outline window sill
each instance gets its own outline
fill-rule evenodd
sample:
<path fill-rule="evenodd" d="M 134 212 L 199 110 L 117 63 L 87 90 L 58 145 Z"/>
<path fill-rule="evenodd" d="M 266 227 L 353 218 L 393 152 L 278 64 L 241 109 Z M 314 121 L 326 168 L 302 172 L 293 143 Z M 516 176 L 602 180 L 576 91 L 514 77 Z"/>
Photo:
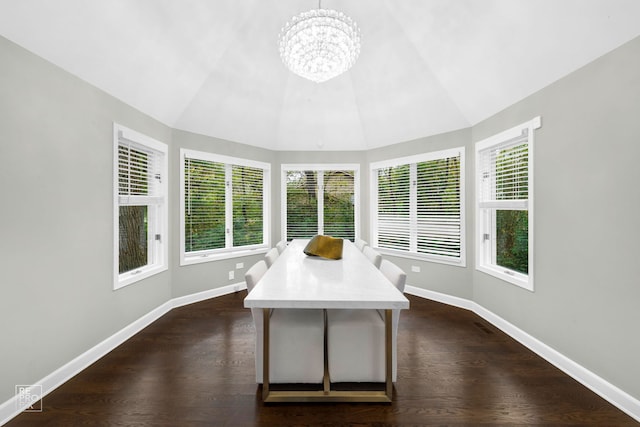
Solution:
<path fill-rule="evenodd" d="M 132 284 L 160 273 L 169 269 L 167 265 L 160 265 L 158 266 L 144 267 L 139 269 L 134 272 L 128 272 L 123 274 L 119 274 L 116 279 L 113 290 L 117 290 Z"/>
<path fill-rule="evenodd" d="M 502 267 L 496 266 L 478 265 L 476 269 L 487 274 L 532 292 L 534 292 L 533 281 L 531 276 L 515 272 Z"/>
<path fill-rule="evenodd" d="M 441 257 L 410 252 L 406 252 L 394 250 L 383 248 L 379 248 L 375 247 L 375 249 L 382 254 L 385 255 L 404 258 L 416 260 L 436 263 L 450 265 L 460 267 L 466 267 L 466 263 L 464 258 L 454 259 L 449 259 L 446 257 Z"/>
<path fill-rule="evenodd" d="M 196 255 L 181 255 L 180 266 L 184 266 L 228 259 L 264 254 L 270 249 L 267 247 L 259 247 L 261 248 L 245 249 L 232 251 L 213 253 L 207 253 Z"/>

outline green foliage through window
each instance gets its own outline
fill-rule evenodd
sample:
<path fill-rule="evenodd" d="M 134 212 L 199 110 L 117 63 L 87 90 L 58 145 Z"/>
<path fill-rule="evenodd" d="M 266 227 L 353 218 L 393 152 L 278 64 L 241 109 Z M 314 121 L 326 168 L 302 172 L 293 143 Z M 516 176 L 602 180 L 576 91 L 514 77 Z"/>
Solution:
<path fill-rule="evenodd" d="M 188 252 L 222 248 L 225 248 L 225 164 L 187 158 L 185 162 L 185 251 Z"/>
<path fill-rule="evenodd" d="M 185 210 L 184 214 L 185 238 L 185 252 L 193 252 L 264 244 L 264 194 L 264 169 L 222 163 L 185 157 L 184 176 Z M 231 209 L 231 221 L 227 224 L 227 209 Z M 232 191 L 226 191 L 229 185 Z"/>
<path fill-rule="evenodd" d="M 351 240 L 355 240 L 355 171 L 316 171 L 312 170 L 302 171 L 291 170 L 286 172 L 287 240 L 298 238 L 310 238 L 320 233 Z M 321 222 L 319 215 L 319 197 L 321 197 L 323 215 Z"/>
<path fill-rule="evenodd" d="M 528 274 L 528 212 L 519 210 L 498 210 L 496 213 L 496 264 L 524 274 Z"/>

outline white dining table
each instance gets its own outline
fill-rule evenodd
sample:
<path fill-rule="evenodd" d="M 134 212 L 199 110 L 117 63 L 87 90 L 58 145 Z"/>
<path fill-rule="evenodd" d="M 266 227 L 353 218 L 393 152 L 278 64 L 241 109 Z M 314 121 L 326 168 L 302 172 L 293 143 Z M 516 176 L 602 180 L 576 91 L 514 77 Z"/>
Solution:
<path fill-rule="evenodd" d="M 292 241 L 244 300 L 244 307 L 263 309 L 264 326 L 263 353 L 263 398 L 264 402 L 319 401 L 391 402 L 393 385 L 392 378 L 392 310 L 409 309 L 409 301 L 356 247 L 352 242 L 344 239 L 342 259 L 332 260 L 306 255 L 303 250 L 309 240 L 297 239 Z M 348 391 L 332 390 L 329 381 L 327 365 L 327 357 L 325 353 L 325 375 L 323 389 L 318 391 L 298 390 L 271 390 L 269 384 L 269 314 L 271 309 L 377 309 L 385 311 L 385 360 L 386 378 L 384 391 L 376 390 Z"/>

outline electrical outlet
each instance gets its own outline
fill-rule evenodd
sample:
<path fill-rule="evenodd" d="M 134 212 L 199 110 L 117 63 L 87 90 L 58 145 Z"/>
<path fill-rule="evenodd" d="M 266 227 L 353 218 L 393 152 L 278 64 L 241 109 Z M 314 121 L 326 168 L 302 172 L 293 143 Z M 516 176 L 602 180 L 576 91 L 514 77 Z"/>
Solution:
<path fill-rule="evenodd" d="M 414 272 L 419 273 L 421 270 L 420 266 L 415 266 L 415 265 L 411 267 L 411 271 Z"/>
<path fill-rule="evenodd" d="M 233 270 L 229 271 L 229 280 L 233 280 L 235 275 Z"/>
<path fill-rule="evenodd" d="M 235 268 L 238 269 L 242 269 L 244 267 L 244 263 L 242 262 L 238 263 L 237 262 Z"/>

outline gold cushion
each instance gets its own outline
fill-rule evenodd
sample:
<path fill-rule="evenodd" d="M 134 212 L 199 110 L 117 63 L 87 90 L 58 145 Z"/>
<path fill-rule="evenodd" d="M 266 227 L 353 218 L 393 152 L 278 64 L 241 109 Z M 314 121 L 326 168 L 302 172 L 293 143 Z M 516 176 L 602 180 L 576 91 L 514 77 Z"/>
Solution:
<path fill-rule="evenodd" d="M 329 259 L 337 260 L 342 258 L 343 243 L 343 239 L 324 235 L 315 235 L 310 241 L 303 250 L 304 253 L 311 256 L 317 256 Z"/>

